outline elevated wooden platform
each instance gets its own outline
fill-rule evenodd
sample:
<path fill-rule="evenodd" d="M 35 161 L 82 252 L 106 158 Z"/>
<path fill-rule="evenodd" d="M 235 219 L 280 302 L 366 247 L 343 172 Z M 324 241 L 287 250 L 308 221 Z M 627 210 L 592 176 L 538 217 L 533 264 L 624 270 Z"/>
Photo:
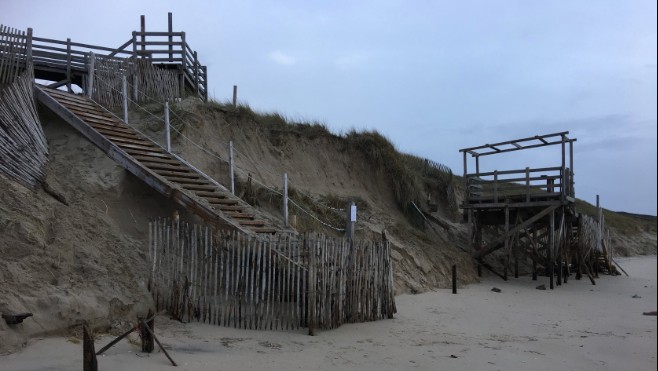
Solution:
<path fill-rule="evenodd" d="M 278 228 L 263 220 L 257 219 L 255 209 L 185 162 L 163 149 L 156 143 L 147 138 L 103 108 L 87 98 L 57 90 L 35 85 L 35 95 L 38 100 L 66 121 L 111 158 L 154 189 L 206 220 L 221 227 L 233 229 L 249 234 L 271 234 L 277 232 Z"/>
<path fill-rule="evenodd" d="M 562 282 L 562 272 L 568 277 L 570 263 L 582 255 L 578 250 L 578 221 L 575 211 L 575 197 L 573 175 L 573 144 L 576 140 L 568 137 L 569 132 L 560 132 L 461 149 L 464 161 L 464 184 L 465 196 L 461 206 L 464 219 L 470 226 L 469 244 L 473 250 L 473 256 L 481 265 L 507 280 L 508 272 L 513 269 L 515 278 L 519 276 L 519 260 L 526 259 L 532 262 L 534 280 L 537 276 L 537 267 L 541 266 L 551 279 L 550 285 L 553 289 L 553 276 L 557 271 L 558 285 Z M 561 166 L 507 170 L 481 171 L 480 157 L 544 147 L 561 146 Z M 500 250 L 498 258 L 503 260 L 501 274 L 485 261 L 486 256 Z M 475 172 L 468 172 L 468 154 L 475 161 Z"/>

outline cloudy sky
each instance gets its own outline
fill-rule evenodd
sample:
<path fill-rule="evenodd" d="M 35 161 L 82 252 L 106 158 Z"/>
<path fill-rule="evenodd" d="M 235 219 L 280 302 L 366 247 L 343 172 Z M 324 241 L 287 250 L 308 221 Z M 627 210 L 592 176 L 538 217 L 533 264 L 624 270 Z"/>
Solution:
<path fill-rule="evenodd" d="M 432 1 L 428 0 L 330 1 L 297 0 L 255 1 L 133 1 L 115 0 L 111 2 L 0 0 L 0 23 L 17 28 L 32 27 L 36 36 L 109 46 L 121 46 L 139 26 L 139 15 L 146 15 L 147 31 L 166 31 L 168 12 L 173 12 L 175 31 L 186 31 L 187 39 L 209 70 L 209 92 L 217 101 L 230 99 L 233 84 L 239 86 L 239 99 L 260 111 L 278 111 L 291 118 L 321 121 L 337 134 L 353 129 L 377 129 L 402 150 L 449 165 L 455 173 L 462 173 L 460 148 L 567 130 L 578 140 L 575 147 L 576 195 L 593 203 L 598 193 L 606 208 L 656 215 L 657 39 L 656 0 L 625 1 L 593 0 L 571 1 Z M 514 159 L 523 167 L 543 163 L 559 166 L 559 156 L 549 150 L 534 150 Z M 505 168 L 492 157 L 482 163 L 489 170 Z"/>

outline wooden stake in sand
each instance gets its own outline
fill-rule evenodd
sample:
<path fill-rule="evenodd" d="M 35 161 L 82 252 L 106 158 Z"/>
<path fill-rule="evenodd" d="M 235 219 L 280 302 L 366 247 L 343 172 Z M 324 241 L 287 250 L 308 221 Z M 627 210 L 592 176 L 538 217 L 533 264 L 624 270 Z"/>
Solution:
<path fill-rule="evenodd" d="M 154 334 L 153 332 L 146 322 L 142 319 L 140 323 L 140 324 L 152 337 L 155 340 L 159 347 L 172 364 L 174 366 L 178 366 L 175 362 L 170 356 L 162 345 Z"/>
<path fill-rule="evenodd" d="M 96 355 L 94 349 L 94 340 L 90 330 L 87 323 L 83 323 L 83 371 L 98 371 Z"/>

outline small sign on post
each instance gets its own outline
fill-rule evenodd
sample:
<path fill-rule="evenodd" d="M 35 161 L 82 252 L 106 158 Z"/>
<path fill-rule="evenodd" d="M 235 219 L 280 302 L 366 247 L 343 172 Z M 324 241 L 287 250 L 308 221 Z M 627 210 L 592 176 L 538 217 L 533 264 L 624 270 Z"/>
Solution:
<path fill-rule="evenodd" d="M 347 209 L 347 218 L 345 232 L 345 238 L 352 240 L 354 237 L 354 227 L 356 222 L 357 216 L 357 208 L 354 202 L 349 202 Z"/>

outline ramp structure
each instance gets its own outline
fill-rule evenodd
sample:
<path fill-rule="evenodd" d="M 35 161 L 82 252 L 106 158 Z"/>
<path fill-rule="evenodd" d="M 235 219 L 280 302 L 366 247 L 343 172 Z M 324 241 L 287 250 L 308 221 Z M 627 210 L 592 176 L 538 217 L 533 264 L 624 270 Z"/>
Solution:
<path fill-rule="evenodd" d="M 88 98 L 41 86 L 35 84 L 35 95 L 39 101 L 66 121 L 111 158 L 154 189 L 211 223 L 250 234 L 271 234 L 277 232 L 278 228 L 267 222 L 256 217 L 256 211 L 249 205 L 203 173 L 179 157 L 167 151 Z"/>

